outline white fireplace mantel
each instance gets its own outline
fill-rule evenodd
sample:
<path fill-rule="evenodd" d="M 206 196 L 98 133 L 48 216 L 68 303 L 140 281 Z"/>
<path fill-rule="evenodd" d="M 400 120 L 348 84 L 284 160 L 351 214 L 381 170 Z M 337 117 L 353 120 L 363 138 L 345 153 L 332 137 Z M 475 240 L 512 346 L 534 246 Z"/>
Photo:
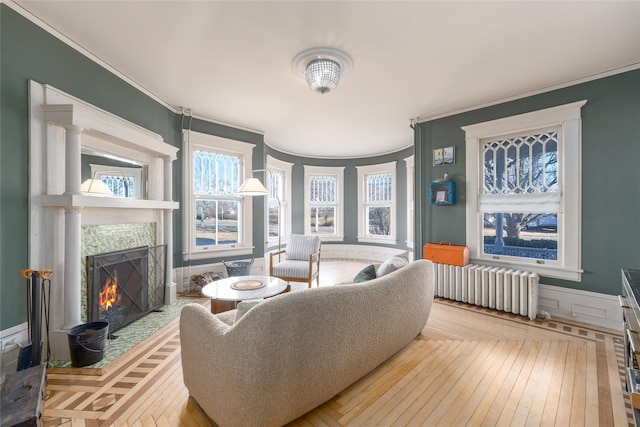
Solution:
<path fill-rule="evenodd" d="M 73 194 L 64 194 L 60 195 L 42 195 L 42 205 L 46 207 L 65 207 L 88 208 L 100 208 L 104 209 L 108 208 L 131 209 L 150 209 L 154 210 L 161 209 L 167 209 L 171 210 L 179 208 L 179 203 L 171 201 L 131 199 L 127 199 L 108 197 L 96 197 Z"/>
<path fill-rule="evenodd" d="M 24 267 L 38 270 L 47 268 L 53 271 L 52 282 L 50 323 L 52 356 L 54 360 L 69 360 L 67 329 L 82 323 L 81 284 L 81 229 L 86 225 L 128 224 L 152 222 L 156 224 L 156 245 L 167 244 L 165 304 L 176 300 L 176 286 L 173 267 L 173 210 L 180 208 L 178 202 L 173 201 L 173 162 L 177 157 L 178 148 L 164 142 L 161 136 L 52 87 L 30 81 L 30 227 L 29 266 Z M 130 160 L 147 167 L 147 191 L 140 199 L 127 199 L 112 197 L 96 197 L 80 193 L 82 151 L 107 153 L 113 156 Z"/>

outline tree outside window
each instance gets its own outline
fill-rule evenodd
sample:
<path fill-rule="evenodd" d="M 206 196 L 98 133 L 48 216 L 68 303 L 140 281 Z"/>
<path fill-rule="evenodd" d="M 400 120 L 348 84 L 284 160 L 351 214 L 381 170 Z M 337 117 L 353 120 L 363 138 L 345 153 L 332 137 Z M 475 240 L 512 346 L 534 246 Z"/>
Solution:
<path fill-rule="evenodd" d="M 530 132 L 523 135 L 491 139 L 483 142 L 483 195 L 496 196 L 497 205 L 492 208 L 502 207 L 497 211 L 483 212 L 483 232 L 484 238 L 483 253 L 491 254 L 550 260 L 557 260 L 558 248 L 558 214 L 559 205 L 545 205 L 547 209 L 534 211 L 536 202 L 528 202 L 532 195 L 558 194 L 558 164 L 559 160 L 558 141 L 558 129 L 544 131 Z M 533 208 L 525 211 L 517 211 L 523 208 L 523 203 Z M 519 203 L 514 203 L 512 199 L 517 199 Z"/>
<path fill-rule="evenodd" d="M 358 241 L 376 243 L 395 243 L 396 234 L 395 205 L 395 184 L 396 162 L 387 163 L 357 167 L 358 177 L 358 221 L 359 225 Z"/>
<path fill-rule="evenodd" d="M 195 196 L 195 247 L 205 247 L 237 244 L 239 240 L 238 218 L 239 212 L 239 198 L 236 194 L 240 181 L 240 169 L 241 159 L 238 155 L 225 154 L 201 150 L 193 150 L 193 181 L 194 185 L 193 192 Z"/>

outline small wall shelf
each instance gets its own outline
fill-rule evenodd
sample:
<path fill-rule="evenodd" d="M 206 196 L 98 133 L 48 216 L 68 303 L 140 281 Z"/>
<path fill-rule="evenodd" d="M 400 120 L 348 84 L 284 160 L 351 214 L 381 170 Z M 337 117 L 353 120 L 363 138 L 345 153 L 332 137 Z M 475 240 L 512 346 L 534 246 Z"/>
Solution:
<path fill-rule="evenodd" d="M 450 179 L 445 174 L 445 178 L 436 180 L 430 183 L 430 204 L 435 205 L 451 205 L 455 204 L 455 185 L 454 181 Z"/>

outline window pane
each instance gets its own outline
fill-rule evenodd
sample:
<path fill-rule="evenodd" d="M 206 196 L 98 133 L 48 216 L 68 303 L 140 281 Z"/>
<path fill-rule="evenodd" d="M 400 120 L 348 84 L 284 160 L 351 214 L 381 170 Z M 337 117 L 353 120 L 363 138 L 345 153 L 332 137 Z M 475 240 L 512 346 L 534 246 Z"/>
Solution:
<path fill-rule="evenodd" d="M 367 234 L 373 236 L 391 236 L 391 207 L 367 207 Z"/>
<path fill-rule="evenodd" d="M 484 161 L 483 174 L 484 194 L 502 194 L 507 195 L 558 192 L 558 130 L 541 132 L 530 135 L 491 140 L 483 143 L 483 155 Z"/>
<path fill-rule="evenodd" d="M 547 260 L 557 260 L 558 246 L 558 227 L 557 214 L 553 213 L 540 214 L 524 213 L 484 213 L 484 238 L 483 253 L 489 255 L 500 255 Z"/>
<path fill-rule="evenodd" d="M 366 177 L 367 189 L 366 202 L 370 203 L 391 202 L 392 198 L 392 178 L 390 173 L 383 174 L 369 175 Z"/>
<path fill-rule="evenodd" d="M 311 207 L 311 233 L 316 234 L 331 235 L 335 234 L 335 207 L 315 206 L 317 207 Z"/>
<path fill-rule="evenodd" d="M 193 152 L 194 180 L 194 194 L 199 195 L 236 195 L 239 185 L 240 168 L 241 160 L 239 156 L 196 150 Z"/>
<path fill-rule="evenodd" d="M 196 224 L 195 241 L 196 247 L 201 247 L 227 245 L 238 243 L 239 238 L 238 229 L 238 215 L 239 203 L 235 201 L 226 201 L 196 200 L 195 204 L 196 220 Z"/>
<path fill-rule="evenodd" d="M 276 203 L 270 203 L 268 213 L 268 229 L 269 237 L 277 237 L 279 233 L 279 205 Z"/>
<path fill-rule="evenodd" d="M 337 178 L 334 176 L 312 176 L 309 181 L 310 189 L 310 202 L 314 204 L 335 204 L 337 201 Z"/>

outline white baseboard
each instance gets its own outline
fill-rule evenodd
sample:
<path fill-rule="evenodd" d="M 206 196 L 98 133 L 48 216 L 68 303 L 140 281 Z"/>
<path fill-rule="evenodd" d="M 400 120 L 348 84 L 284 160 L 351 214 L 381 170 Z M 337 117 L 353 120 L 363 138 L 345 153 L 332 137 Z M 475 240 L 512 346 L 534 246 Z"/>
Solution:
<path fill-rule="evenodd" d="M 623 327 L 622 311 L 617 296 L 540 284 L 539 289 L 539 310 L 547 312 L 554 318 L 566 319 L 591 325 L 622 331 Z"/>
<path fill-rule="evenodd" d="M 395 255 L 404 255 L 412 259 L 413 253 L 406 250 L 380 246 L 358 245 L 327 244 L 322 246 L 321 253 L 321 257 L 325 259 L 352 259 L 378 262 L 382 262 Z"/>
<path fill-rule="evenodd" d="M 177 284 L 177 293 L 188 291 L 190 286 L 190 279 L 193 275 L 205 273 L 205 272 L 214 273 L 222 277 L 228 277 L 227 270 L 223 262 L 180 267 L 174 269 L 175 280 Z M 251 275 L 262 275 L 267 274 L 268 268 L 265 268 L 265 262 L 263 258 L 255 258 L 251 270 Z M 238 261 L 250 261 L 250 259 L 244 260 L 235 260 Z"/>

